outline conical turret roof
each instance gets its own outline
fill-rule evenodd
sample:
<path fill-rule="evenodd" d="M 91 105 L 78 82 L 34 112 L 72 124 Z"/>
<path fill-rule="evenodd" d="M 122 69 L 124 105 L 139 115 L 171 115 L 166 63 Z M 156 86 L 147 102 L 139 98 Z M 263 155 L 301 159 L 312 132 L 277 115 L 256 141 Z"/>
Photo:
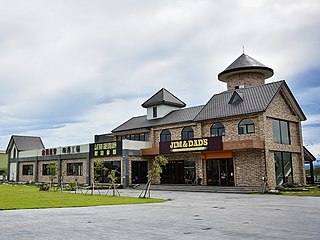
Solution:
<path fill-rule="evenodd" d="M 240 57 L 239 57 L 222 72 L 218 74 L 218 79 L 225 82 L 229 76 L 234 74 L 236 73 L 251 72 L 255 72 L 264 74 L 265 79 L 269 78 L 269 77 L 273 76 L 273 70 L 270 68 L 264 65 L 258 61 L 247 55 L 243 53 Z"/>

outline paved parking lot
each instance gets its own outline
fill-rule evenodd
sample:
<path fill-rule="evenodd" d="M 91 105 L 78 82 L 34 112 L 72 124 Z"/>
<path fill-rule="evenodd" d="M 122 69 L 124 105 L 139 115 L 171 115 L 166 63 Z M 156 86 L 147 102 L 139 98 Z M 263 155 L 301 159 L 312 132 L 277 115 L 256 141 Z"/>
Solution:
<path fill-rule="evenodd" d="M 153 191 L 151 196 L 170 200 L 164 203 L 136 205 L 108 206 L 77 208 L 21 210 L 0 211 L 0 239 L 110 239 L 228 239 L 320 239 L 319 227 L 320 217 L 320 198 L 310 197 L 289 197 L 273 195 L 259 195 L 183 192 Z M 130 196 L 138 196 L 140 191 L 123 189 L 119 193 Z"/>

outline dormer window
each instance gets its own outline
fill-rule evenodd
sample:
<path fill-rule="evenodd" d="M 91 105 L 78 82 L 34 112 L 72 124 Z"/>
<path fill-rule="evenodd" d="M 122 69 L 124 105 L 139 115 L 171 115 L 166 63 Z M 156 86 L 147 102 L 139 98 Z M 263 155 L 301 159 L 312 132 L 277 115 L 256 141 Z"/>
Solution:
<path fill-rule="evenodd" d="M 142 104 L 142 108 L 143 107 L 147 109 L 147 120 L 159 119 L 164 117 L 170 113 L 175 110 L 180 109 L 186 106 L 187 105 L 171 93 L 165 89 L 163 88 Z"/>
<path fill-rule="evenodd" d="M 156 118 L 158 114 L 157 113 L 157 107 L 153 107 L 153 118 Z"/>
<path fill-rule="evenodd" d="M 228 103 L 230 104 L 241 103 L 243 100 L 243 93 L 241 92 L 234 91 Z"/>

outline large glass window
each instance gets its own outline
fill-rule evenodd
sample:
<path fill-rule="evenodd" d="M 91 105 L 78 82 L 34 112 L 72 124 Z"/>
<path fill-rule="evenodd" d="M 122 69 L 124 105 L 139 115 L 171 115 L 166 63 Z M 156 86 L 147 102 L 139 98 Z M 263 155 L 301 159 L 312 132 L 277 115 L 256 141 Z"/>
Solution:
<path fill-rule="evenodd" d="M 83 163 L 67 163 L 67 175 L 72 176 L 82 176 L 83 174 Z"/>
<path fill-rule="evenodd" d="M 108 176 L 111 172 L 111 170 L 116 170 L 116 174 L 115 174 L 117 178 L 116 182 L 119 183 L 121 182 L 121 161 L 105 161 L 104 164 L 104 169 L 102 170 L 96 171 L 96 177 L 98 182 L 103 183 L 109 183 L 110 179 L 109 180 Z"/>
<path fill-rule="evenodd" d="M 272 121 L 273 133 L 274 143 L 285 144 L 290 144 L 289 124 L 289 122 L 280 120 L 279 120 L 273 119 Z"/>
<path fill-rule="evenodd" d="M 33 165 L 23 165 L 22 174 L 23 175 L 33 175 Z"/>
<path fill-rule="evenodd" d="M 251 119 L 244 119 L 242 120 L 241 120 L 238 126 L 238 133 L 241 134 L 248 134 L 253 133 L 255 132 L 255 128 L 254 123 Z"/>
<path fill-rule="evenodd" d="M 181 135 L 181 138 L 184 140 L 193 139 L 194 137 L 194 132 L 192 128 L 193 127 L 188 126 L 188 127 L 183 128 Z"/>
<path fill-rule="evenodd" d="M 51 174 L 50 171 L 49 164 L 43 164 L 42 167 L 42 175 L 50 175 Z"/>
<path fill-rule="evenodd" d="M 171 132 L 168 130 L 166 129 L 162 131 L 160 135 L 160 142 L 164 142 L 171 141 Z"/>
<path fill-rule="evenodd" d="M 147 177 L 148 173 L 148 165 L 147 161 L 133 161 L 131 162 L 132 174 L 132 183 L 134 184 L 143 183 L 147 183 L 148 179 Z"/>
<path fill-rule="evenodd" d="M 225 129 L 223 124 L 221 123 L 214 123 L 211 127 L 211 136 L 224 136 L 225 134 Z"/>
<path fill-rule="evenodd" d="M 281 185 L 285 183 L 293 183 L 292 166 L 292 158 L 291 153 L 287 152 L 276 152 L 274 153 L 275 161 L 275 167 L 276 179 L 276 183 L 277 185 Z"/>
<path fill-rule="evenodd" d="M 124 138 L 125 139 L 129 140 L 142 141 L 149 141 L 149 134 L 147 133 L 143 133 L 139 134 L 135 134 L 127 135 L 121 137 L 123 141 Z"/>

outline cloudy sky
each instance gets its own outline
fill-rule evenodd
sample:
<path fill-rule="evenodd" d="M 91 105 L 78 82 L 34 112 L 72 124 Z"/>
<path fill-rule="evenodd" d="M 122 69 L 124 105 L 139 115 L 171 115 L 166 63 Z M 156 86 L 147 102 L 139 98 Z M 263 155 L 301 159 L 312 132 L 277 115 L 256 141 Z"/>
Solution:
<path fill-rule="evenodd" d="M 131 117 L 146 114 L 141 105 L 144 101 L 160 89 L 164 87 L 181 99 L 190 107 L 206 103 L 212 95 L 226 89 L 226 84 L 217 80 L 217 75 L 242 54 L 242 46 L 245 46 L 245 53 L 273 69 L 276 74 L 266 82 L 286 80 L 308 119 L 303 125 L 304 144 L 319 160 L 320 156 L 320 49 L 319 45 L 320 33 L 320 1 L 316 0 L 265 1 L 191 0 L 174 1 L 156 0 L 71 0 L 67 1 L 51 0 L 0 0 L 0 149 L 5 149 L 11 134 L 41 136 L 46 147 L 51 147 L 92 142 L 94 134 L 107 133 Z"/>

